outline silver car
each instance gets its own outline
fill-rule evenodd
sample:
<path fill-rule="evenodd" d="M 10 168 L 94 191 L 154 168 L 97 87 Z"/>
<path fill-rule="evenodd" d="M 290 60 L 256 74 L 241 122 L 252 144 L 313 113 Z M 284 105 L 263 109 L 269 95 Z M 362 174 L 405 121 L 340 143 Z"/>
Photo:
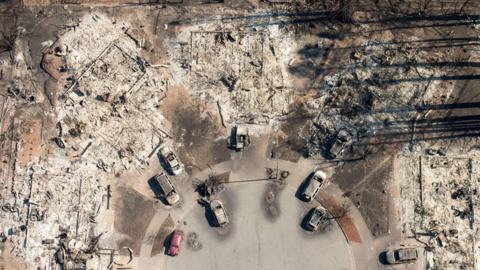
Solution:
<path fill-rule="evenodd" d="M 163 158 L 166 163 L 167 163 L 168 169 L 170 169 L 172 174 L 176 175 L 180 174 L 183 170 L 183 166 L 182 165 L 179 161 L 176 155 L 170 147 L 166 146 L 163 146 L 160 151 Z"/>
<path fill-rule="evenodd" d="M 213 213 L 215 218 L 218 225 L 219 226 L 223 228 L 224 227 L 228 225 L 229 221 L 229 219 L 225 209 L 222 203 L 218 200 L 214 200 L 210 202 L 210 208 Z"/>
<path fill-rule="evenodd" d="M 401 248 L 392 250 L 388 250 L 386 253 L 386 259 L 389 264 L 397 264 L 408 263 L 416 261 L 418 257 L 418 254 L 416 248 L 412 248 L 404 247 L 405 248 Z"/>
<path fill-rule="evenodd" d="M 173 206 L 179 203 L 180 201 L 180 196 L 167 175 L 163 173 L 161 173 L 155 176 L 155 180 L 157 184 L 161 189 L 164 197 L 169 205 Z"/>
<path fill-rule="evenodd" d="M 307 201 L 310 201 L 316 197 L 321 188 L 324 184 L 326 178 L 326 174 L 322 171 L 320 170 L 316 170 L 318 171 L 315 171 L 312 177 L 308 180 L 308 184 L 305 188 L 302 193 L 302 197 Z"/>

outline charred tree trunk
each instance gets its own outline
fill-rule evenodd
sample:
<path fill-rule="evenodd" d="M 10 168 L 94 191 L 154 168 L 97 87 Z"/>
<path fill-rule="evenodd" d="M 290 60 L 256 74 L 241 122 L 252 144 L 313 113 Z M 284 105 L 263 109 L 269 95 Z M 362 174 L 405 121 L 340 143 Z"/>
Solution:
<path fill-rule="evenodd" d="M 338 19 L 343 22 L 348 23 L 352 22 L 353 13 L 353 9 L 352 0 L 340 0 L 338 16 Z"/>

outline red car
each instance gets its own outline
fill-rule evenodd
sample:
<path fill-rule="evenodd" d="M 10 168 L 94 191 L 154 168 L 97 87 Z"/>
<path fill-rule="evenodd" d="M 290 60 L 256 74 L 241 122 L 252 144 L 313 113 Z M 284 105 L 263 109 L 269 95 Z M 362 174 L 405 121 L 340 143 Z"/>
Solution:
<path fill-rule="evenodd" d="M 169 248 L 167 254 L 171 256 L 176 256 L 180 253 L 179 252 L 180 245 L 184 238 L 184 234 L 183 231 L 179 230 L 175 230 L 171 238 Z"/>

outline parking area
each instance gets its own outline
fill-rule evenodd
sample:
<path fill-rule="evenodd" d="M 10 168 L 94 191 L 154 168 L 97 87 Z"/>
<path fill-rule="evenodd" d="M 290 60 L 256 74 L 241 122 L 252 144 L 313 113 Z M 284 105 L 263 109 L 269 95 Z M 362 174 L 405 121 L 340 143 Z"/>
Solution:
<path fill-rule="evenodd" d="M 320 205 L 320 200 L 305 202 L 298 198 L 298 187 L 316 169 L 312 163 L 294 162 L 265 158 L 269 137 L 254 138 L 254 144 L 243 152 L 232 152 L 231 160 L 219 163 L 190 177 L 196 181 L 214 173 L 228 178 L 223 190 L 209 200 L 219 199 L 223 204 L 230 220 L 226 228 L 218 228 L 207 207 L 203 206 L 191 198 L 178 207 L 170 208 L 158 207 L 146 231 L 137 264 L 139 269 L 227 269 L 272 269 L 333 269 L 355 269 L 355 258 L 349 242 L 338 223 L 334 220 L 324 231 L 312 232 L 305 229 L 304 224 L 306 215 L 314 208 Z M 169 245 L 169 236 L 165 233 L 166 229 L 170 232 L 177 230 L 183 231 L 185 237 L 180 247 L 180 254 L 175 257 L 165 255 Z M 268 168 L 281 171 L 289 171 L 288 175 L 282 185 L 266 178 Z M 190 182 L 175 177 L 181 191 L 189 197 L 199 197 L 192 190 L 185 193 Z"/>
<path fill-rule="evenodd" d="M 187 244 L 183 246 L 182 253 L 179 257 L 166 257 L 166 269 L 199 269 L 226 269 L 227 264 L 229 269 L 235 270 L 248 269 L 277 269 L 281 270 L 294 269 L 329 269 L 333 270 L 344 269 L 353 269 L 352 260 L 346 240 L 337 224 L 333 225 L 330 231 L 323 233 L 313 233 L 303 230 L 300 224 L 309 207 L 294 197 L 294 189 L 286 188 L 278 197 L 281 211 L 277 219 L 273 220 L 266 215 L 262 200 L 265 187 L 265 183 L 244 183 L 229 185 L 227 190 L 219 198 L 225 202 L 225 206 L 231 219 L 229 227 L 224 230 L 213 228 L 207 222 L 204 208 L 194 207 L 185 217 L 180 227 L 186 234 L 197 233 L 201 248 L 197 250 Z"/>

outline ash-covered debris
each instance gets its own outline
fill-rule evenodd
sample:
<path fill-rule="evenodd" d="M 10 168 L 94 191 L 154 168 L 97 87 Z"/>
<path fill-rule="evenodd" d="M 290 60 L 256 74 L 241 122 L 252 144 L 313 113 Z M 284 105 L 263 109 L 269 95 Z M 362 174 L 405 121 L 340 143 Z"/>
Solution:
<path fill-rule="evenodd" d="M 202 245 L 200 241 L 199 240 L 198 234 L 194 232 L 192 232 L 187 235 L 187 242 L 188 246 L 192 248 L 194 250 L 200 250 L 202 247 Z"/>
<path fill-rule="evenodd" d="M 451 93 L 453 87 L 440 86 L 442 82 L 429 80 L 436 72 L 441 72 L 438 68 L 414 64 L 427 56 L 423 53 L 418 53 L 408 45 L 394 45 L 387 43 L 368 41 L 363 47 L 352 53 L 348 63 L 342 70 L 325 75 L 319 86 L 320 90 L 315 100 L 318 116 L 308 126 L 307 134 L 302 135 L 309 138 L 306 148 L 308 156 L 316 156 L 321 155 L 332 158 L 340 157 L 337 144 L 346 144 L 342 148 L 348 148 L 344 151 L 347 156 L 359 157 L 370 151 L 365 146 L 369 144 L 382 143 L 389 139 L 399 137 L 406 141 L 415 133 L 414 126 L 414 120 L 425 115 L 429 111 L 424 109 L 425 104 L 435 104 L 443 102 Z M 419 82 L 412 81 L 407 79 L 419 75 L 426 79 Z M 397 63 L 405 63 L 395 69 Z"/>
<path fill-rule="evenodd" d="M 222 111 L 225 122 L 229 124 L 239 123 L 262 124 L 269 124 L 272 119 L 287 114 L 288 106 L 292 101 L 294 94 L 286 68 L 287 56 L 294 41 L 289 32 L 276 26 L 268 27 L 258 30 L 254 30 L 247 28 L 239 28 L 235 30 L 224 29 L 218 32 L 217 25 L 211 24 L 201 28 L 194 26 L 183 29 L 179 36 L 178 44 L 188 43 L 192 51 L 183 50 L 184 46 L 177 46 L 180 54 L 186 54 L 181 59 L 192 59 L 190 66 L 190 72 L 186 74 L 182 68 L 184 61 L 173 59 L 176 63 L 173 67 L 176 79 L 185 83 L 191 94 L 205 100 L 210 101 L 213 106 L 219 101 L 222 105 Z M 178 57 L 178 53 L 171 56 Z"/>
<path fill-rule="evenodd" d="M 474 89 L 467 84 L 478 77 L 473 69 L 479 54 L 472 48 L 478 44 L 476 17 L 463 14 L 473 6 L 455 8 L 455 16 L 428 12 L 427 7 L 413 13 L 417 0 L 396 8 L 397 1 L 388 4 L 375 3 L 374 10 L 387 9 L 387 13 L 366 11 L 372 7 L 349 6 L 352 1 L 268 1 L 237 10 L 225 4 L 215 16 L 205 5 L 173 6 L 145 3 L 123 7 L 91 9 L 88 1 L 45 7 L 39 4 L 63 2 L 54 0 L 29 0 L 4 14 L 19 13 L 2 17 L 0 24 L 0 140 L 2 191 L 0 195 L 0 240 L 5 242 L 11 254 L 25 261 L 29 268 L 105 269 L 130 263 L 132 251 L 117 250 L 117 236 L 102 232 L 111 230 L 112 221 L 108 207 L 111 194 L 110 184 L 125 172 L 139 171 L 146 168 L 160 145 L 175 138 L 183 156 L 195 156 L 219 162 L 222 132 L 237 124 L 255 124 L 252 135 L 281 126 L 279 136 L 286 140 L 277 144 L 283 154 L 295 147 L 296 154 L 289 157 L 296 163 L 300 151 L 314 158 L 320 156 L 338 160 L 360 158 L 377 149 L 376 144 L 407 143 L 404 153 L 424 153 L 434 159 L 446 156 L 447 152 L 419 142 L 432 133 L 445 132 L 454 126 L 462 129 L 479 127 L 457 124 L 476 121 L 474 114 L 468 119 L 451 117 L 451 110 L 461 101 L 476 107 Z M 405 205 L 411 206 L 412 231 L 427 237 L 429 268 L 450 269 L 472 268 L 475 262 L 470 253 L 478 253 L 476 234 L 477 182 L 475 158 L 469 157 L 470 180 L 463 173 L 464 164 L 448 168 L 458 174 L 434 173 L 445 166 L 444 160 L 407 167 L 424 171 L 421 191 L 402 192 L 402 196 L 421 193 L 417 198 L 407 197 Z M 269 181 L 261 199 L 270 218 L 281 214 L 278 197 L 285 186 L 288 173 L 269 168 L 266 177 Z M 196 186 L 205 203 L 223 191 L 226 179 L 213 175 Z M 187 243 L 193 250 L 202 246 L 193 233 Z M 145 230 L 134 223 L 140 233 L 122 234 L 120 238 L 134 238 Z M 217 133 L 208 128 L 216 121 L 222 121 Z M 163 101 L 168 96 L 175 101 L 167 109 Z M 462 88 L 458 96 L 451 96 L 454 87 Z M 445 104 L 445 114 L 432 112 Z M 201 107 L 190 110 L 196 102 L 203 102 Z M 432 147 L 416 151 L 414 145 Z M 124 254 L 122 262 L 110 258 Z M 478 149 L 467 143 L 462 149 Z M 179 89 L 187 89 L 188 93 L 179 95 Z M 436 117 L 438 123 L 429 123 L 430 118 Z M 60 133 L 52 126 L 59 123 Z M 148 222 L 148 217 L 137 222 Z"/>
<path fill-rule="evenodd" d="M 43 256 L 44 249 L 58 242 L 59 246 L 55 254 L 49 254 L 55 257 L 57 263 L 66 267 L 70 265 L 84 264 L 88 258 L 92 264 L 101 264 L 102 259 L 94 260 L 84 254 L 89 244 L 87 239 L 95 232 L 89 229 L 93 221 L 88 217 L 97 215 L 108 207 L 108 191 L 104 181 L 106 175 L 96 169 L 96 165 L 88 162 L 71 164 L 68 160 L 59 158 L 55 159 L 45 159 L 25 169 L 17 166 L 14 180 L 7 183 L 13 186 L 15 192 L 9 199 L 5 198 L 0 215 L 2 219 L 1 227 L 8 228 L 11 232 L 8 236 L 9 242 L 15 244 L 10 253 L 29 261 L 33 261 L 46 265 L 53 260 L 48 256 Z M 27 221 L 22 217 L 28 216 Z M 22 224 L 19 228 L 17 224 Z"/>
<path fill-rule="evenodd" d="M 21 35 L 16 39 L 12 52 L 13 61 L 1 69 L 2 77 L 8 82 L 2 97 L 1 124 L 12 122 L 17 131 L 8 137 L 17 150 L 6 153 L 2 144 L 1 154 L 10 156 L 6 166 L 2 168 L 4 192 L 0 194 L 2 206 L 0 227 L 12 233 L 6 235 L 11 255 L 23 259 L 29 266 L 53 269 L 60 267 L 67 269 L 92 269 L 107 268 L 112 262 L 97 249 L 89 248 L 89 239 L 100 232 L 109 230 L 105 224 L 105 213 L 109 207 L 111 191 L 108 183 L 114 175 L 119 175 L 130 167 L 142 168 L 154 149 L 168 136 L 162 130 L 163 122 L 158 107 L 166 92 L 166 80 L 140 60 L 140 49 L 124 32 L 121 28 L 103 14 L 86 14 L 74 27 L 62 29 L 55 42 L 42 42 L 40 62 L 33 66 L 29 52 L 33 46 Z M 114 250 L 117 246 L 110 233 L 102 246 Z M 37 65 L 42 68 L 47 78 L 44 84 L 34 73 Z M 58 242 L 58 248 L 52 248 Z"/>
<path fill-rule="evenodd" d="M 270 182 L 267 184 L 263 202 L 264 204 L 264 208 L 268 217 L 275 219 L 280 215 L 281 211 L 280 206 L 278 202 L 278 197 L 281 191 L 286 187 L 287 183 L 287 179 L 290 174 L 288 171 L 280 170 L 277 168 L 266 168 L 266 177 Z"/>
<path fill-rule="evenodd" d="M 403 169 L 412 171 L 408 174 L 408 181 L 402 184 L 402 213 L 403 230 L 406 235 L 413 235 L 418 241 L 426 246 L 427 269 L 473 269 L 478 259 L 480 248 L 474 243 L 478 241 L 476 234 L 479 225 L 477 214 L 479 206 L 476 196 L 478 192 L 479 164 L 477 159 L 434 156 L 424 156 L 419 158 L 404 158 L 400 159 Z"/>
<path fill-rule="evenodd" d="M 75 155 L 100 159 L 114 171 L 119 174 L 133 166 L 141 169 L 154 150 L 168 137 L 163 129 L 163 119 L 159 113 L 159 106 L 166 94 L 167 80 L 157 74 L 155 70 L 148 68 L 141 56 L 141 47 L 119 26 L 113 23 L 103 14 L 91 14 L 84 17 L 74 31 L 68 31 L 51 46 L 53 57 L 62 57 L 69 68 L 62 80 L 73 78 L 73 84 L 66 84 L 57 109 L 58 119 L 67 131 L 62 140 L 73 149 L 69 150 Z M 111 140 L 111 132 L 123 134 L 117 139 Z M 98 46 L 93 40 L 102 39 L 102 46 Z M 88 145 L 91 150 L 82 152 Z"/>

